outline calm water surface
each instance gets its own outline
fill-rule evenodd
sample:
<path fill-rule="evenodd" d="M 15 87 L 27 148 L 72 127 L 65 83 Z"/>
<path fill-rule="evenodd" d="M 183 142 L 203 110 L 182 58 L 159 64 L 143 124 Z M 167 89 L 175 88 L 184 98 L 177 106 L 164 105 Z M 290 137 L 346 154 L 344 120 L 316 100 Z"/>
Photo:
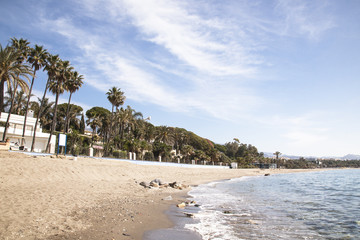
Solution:
<path fill-rule="evenodd" d="M 334 170 L 332 171 L 273 175 L 267 177 L 263 176 L 257 177 L 245 177 L 233 180 L 202 185 L 193 190 L 189 193 L 201 206 L 200 211 L 196 213 L 195 222 L 185 224 L 185 228 L 199 233 L 205 240 L 209 239 L 213 240 L 218 239 L 224 240 L 243 239 L 360 239 L 360 170 Z"/>

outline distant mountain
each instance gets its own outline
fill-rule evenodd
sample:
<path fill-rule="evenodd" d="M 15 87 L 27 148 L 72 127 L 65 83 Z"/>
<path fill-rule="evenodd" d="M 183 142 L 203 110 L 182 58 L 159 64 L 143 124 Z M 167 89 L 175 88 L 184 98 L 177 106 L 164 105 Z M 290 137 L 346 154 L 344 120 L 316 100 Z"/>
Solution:
<path fill-rule="evenodd" d="M 307 159 L 318 159 L 316 158 L 329 159 L 346 160 L 360 160 L 360 155 L 352 154 L 348 154 L 342 157 L 328 156 L 317 157 L 313 156 L 301 156 L 289 155 L 283 154 L 279 156 L 282 157 L 290 159 L 298 159 L 302 157 L 306 158 Z M 274 157 L 274 154 L 269 152 L 264 152 L 264 156 L 267 157 L 271 158 Z"/>
<path fill-rule="evenodd" d="M 280 158 L 281 157 L 292 159 L 298 159 L 304 156 L 298 156 L 290 155 L 282 154 L 278 157 Z M 270 158 L 272 158 L 276 156 L 272 153 L 268 152 L 264 152 L 264 156 Z"/>
<path fill-rule="evenodd" d="M 360 155 L 350 154 L 348 154 L 343 157 L 341 158 L 344 160 L 360 160 Z"/>

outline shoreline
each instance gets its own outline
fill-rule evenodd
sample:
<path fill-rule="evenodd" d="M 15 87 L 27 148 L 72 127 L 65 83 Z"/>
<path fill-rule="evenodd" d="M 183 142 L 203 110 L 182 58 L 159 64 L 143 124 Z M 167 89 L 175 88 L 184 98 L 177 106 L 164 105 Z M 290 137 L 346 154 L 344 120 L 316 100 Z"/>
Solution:
<path fill-rule="evenodd" d="M 285 169 L 279 170 L 199 168 L 191 168 L 162 166 L 140 165 L 126 162 L 95 159 L 79 158 L 76 162 L 71 158 L 52 158 L 48 156 L 32 156 L 19 153 L 1 152 L 0 161 L 0 199 L 2 203 L 0 207 L 0 239 L 100 239 L 142 239 L 145 232 L 149 230 L 168 228 L 174 225 L 165 213 L 169 208 L 185 200 L 190 188 L 182 190 L 170 188 L 146 189 L 138 184 L 142 181 L 149 181 L 158 178 L 165 182 L 180 182 L 184 184 L 193 186 L 215 181 L 256 175 L 300 172 L 321 171 L 330 169 Z M 168 196 L 172 196 L 172 200 L 161 200 Z"/>

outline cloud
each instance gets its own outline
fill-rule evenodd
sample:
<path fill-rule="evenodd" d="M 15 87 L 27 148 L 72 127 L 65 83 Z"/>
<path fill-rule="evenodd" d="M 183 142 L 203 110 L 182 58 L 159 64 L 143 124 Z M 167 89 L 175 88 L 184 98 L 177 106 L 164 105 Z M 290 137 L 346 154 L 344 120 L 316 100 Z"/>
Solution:
<path fill-rule="evenodd" d="M 85 77 L 87 84 L 105 93 L 113 85 L 121 87 L 125 91 L 128 98 L 138 102 L 146 102 L 160 106 L 170 111 L 185 112 L 199 111 L 218 118 L 227 119 L 246 118 L 254 109 L 265 104 L 265 100 L 258 96 L 254 88 L 249 87 L 248 82 L 256 80 L 263 65 L 270 65 L 260 54 L 268 43 L 265 37 L 281 33 L 271 30 L 280 25 L 278 21 L 262 17 L 259 11 L 254 14 L 246 9 L 247 5 L 241 2 L 242 14 L 238 15 L 217 12 L 215 16 L 205 13 L 204 8 L 211 12 L 216 12 L 216 6 L 203 2 L 159 0 L 141 1 L 137 0 L 107 1 L 92 0 L 82 2 L 77 11 L 78 16 L 66 15 L 55 17 L 43 16 L 41 22 L 44 28 L 59 34 L 76 50 L 75 65 Z M 311 18 L 303 18 L 309 11 L 302 6 L 301 2 L 292 5 L 280 1 L 277 9 L 287 20 L 287 26 L 293 26 L 310 36 L 315 36 L 326 30 L 326 25 L 311 30 L 309 26 Z M 81 25 L 81 18 L 86 19 L 90 26 Z M 286 30 L 286 34 L 290 34 L 290 30 Z"/>
<path fill-rule="evenodd" d="M 71 17 L 64 16 L 53 19 L 45 17 L 41 20 L 43 27 L 63 36 L 74 47 L 80 50 L 81 55 L 77 55 L 75 59 L 76 68 L 84 75 L 88 84 L 104 92 L 114 85 L 126 90 L 127 97 L 138 102 L 147 102 L 161 106 L 171 111 L 184 112 L 197 111 L 199 110 L 219 118 L 231 119 L 233 114 L 241 116 L 240 112 L 250 108 L 260 102 L 254 94 L 240 85 L 243 75 L 251 72 L 250 67 L 236 63 L 230 63 L 231 58 L 224 55 L 231 53 L 230 47 L 209 37 L 200 31 L 201 26 L 211 28 L 209 23 L 197 16 L 189 15 L 177 5 L 169 6 L 167 1 L 162 1 L 158 9 L 139 10 L 140 6 L 131 2 L 124 2 L 125 5 L 114 3 L 110 16 L 116 21 L 124 21 L 124 17 L 116 17 L 122 13 L 121 9 L 125 6 L 128 12 L 134 11 L 131 15 L 137 29 L 141 32 L 140 36 L 144 38 L 140 43 L 153 42 L 160 46 L 155 48 L 154 56 L 149 55 L 145 50 L 139 50 L 137 45 L 131 45 L 126 48 L 122 48 L 124 39 L 115 39 L 111 36 L 118 34 L 113 26 L 106 30 L 108 34 L 99 34 L 100 29 L 94 29 L 80 28 Z M 153 12 L 142 20 L 137 16 L 146 12 Z M 199 23 L 199 27 L 193 28 L 194 21 Z M 159 20 L 161 24 L 157 26 L 155 19 Z M 161 29 L 164 24 L 166 29 Z"/>
<path fill-rule="evenodd" d="M 283 34 L 291 36 L 295 35 L 304 35 L 313 40 L 318 40 L 324 32 L 336 26 L 331 16 L 326 11 L 329 6 L 327 1 L 304 1 L 296 0 L 290 1 L 282 0 L 278 0 L 276 9 L 283 18 L 285 20 L 282 28 Z"/>
<path fill-rule="evenodd" d="M 195 13 L 194 5 L 188 6 L 184 3 L 173 1 L 140 1 L 125 0 L 124 5 L 127 10 L 126 12 L 131 18 L 132 22 L 141 32 L 144 39 L 165 48 L 170 53 L 181 61 L 197 70 L 214 76 L 231 75 L 237 75 L 250 76 L 255 72 L 255 68 L 251 66 L 252 63 L 249 59 L 253 58 L 250 53 L 240 44 L 239 44 L 230 36 L 231 30 L 221 19 L 217 18 L 206 19 Z M 192 8 L 192 12 L 187 10 Z"/>

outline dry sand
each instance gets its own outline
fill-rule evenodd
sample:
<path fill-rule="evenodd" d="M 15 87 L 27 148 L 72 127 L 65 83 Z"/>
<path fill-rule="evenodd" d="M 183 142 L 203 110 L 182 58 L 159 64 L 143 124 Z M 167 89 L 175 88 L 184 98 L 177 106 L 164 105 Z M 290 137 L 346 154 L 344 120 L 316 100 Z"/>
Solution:
<path fill-rule="evenodd" d="M 121 161 L 86 158 L 79 158 L 75 162 L 71 156 L 64 159 L 39 156 L 35 157 L 19 153 L 0 151 L 0 239 L 95 239 L 141 239 L 144 231 L 159 228 L 170 227 L 171 223 L 163 213 L 172 204 L 176 204 L 183 201 L 189 188 L 180 190 L 170 188 L 158 189 L 146 189 L 138 184 L 142 181 L 149 181 L 158 178 L 166 182 L 179 182 L 190 185 L 195 185 L 211 181 L 234 178 L 243 176 L 262 175 L 266 173 L 284 173 L 304 171 L 310 170 L 279 170 L 191 168 L 156 166 L 145 166 Z M 171 194 L 173 201 L 161 200 Z"/>

